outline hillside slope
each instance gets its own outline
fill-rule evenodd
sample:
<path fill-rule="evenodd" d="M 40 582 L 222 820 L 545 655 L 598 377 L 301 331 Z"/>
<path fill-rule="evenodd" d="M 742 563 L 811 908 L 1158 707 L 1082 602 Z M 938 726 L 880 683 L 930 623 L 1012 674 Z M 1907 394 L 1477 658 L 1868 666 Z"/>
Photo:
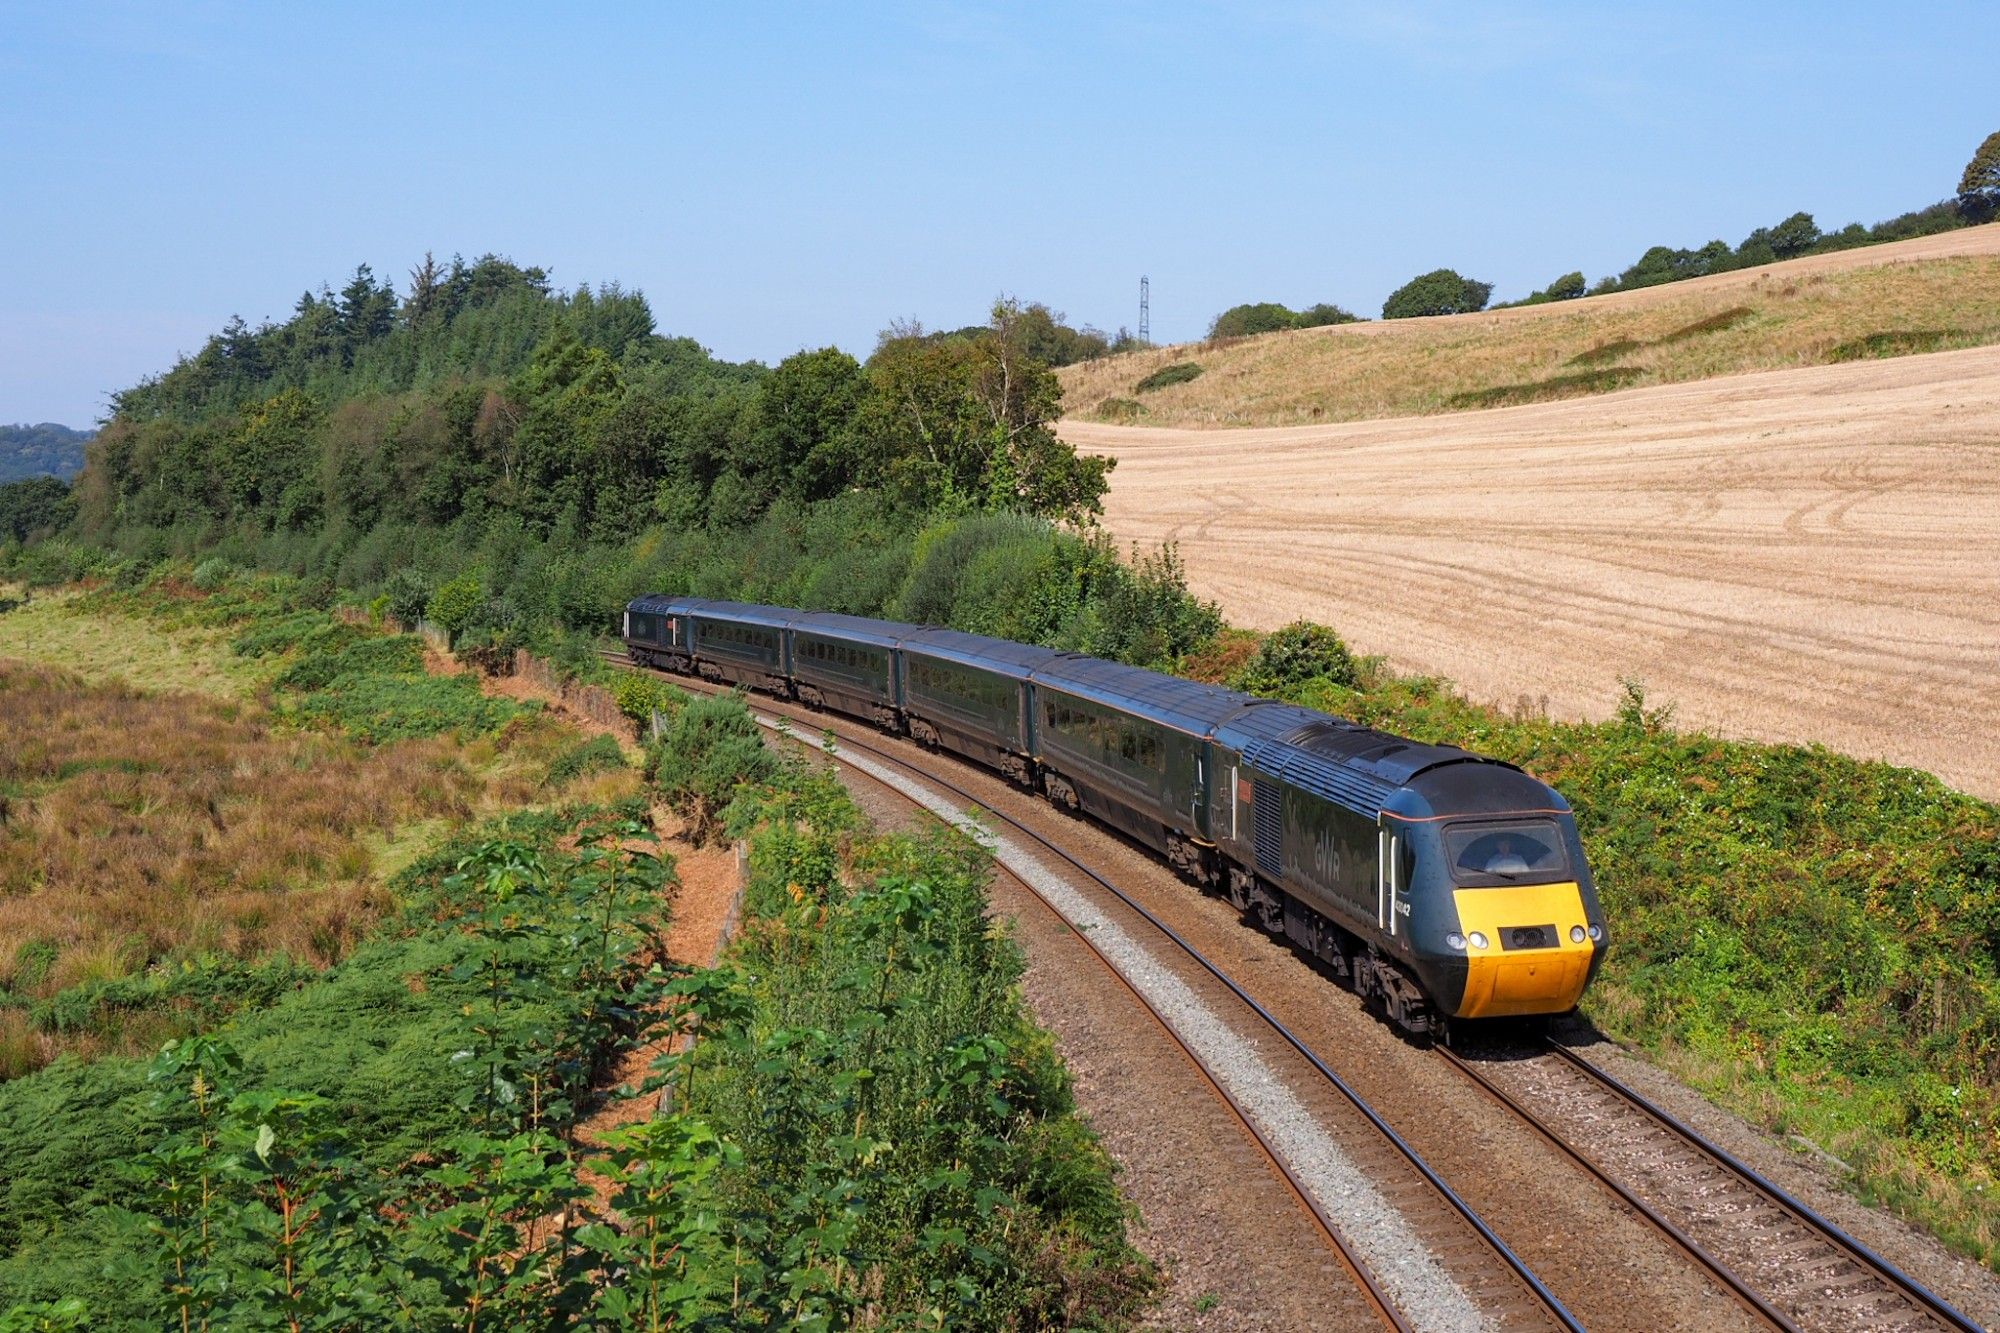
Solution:
<path fill-rule="evenodd" d="M 1303 616 L 1336 625 L 1361 651 L 1384 654 L 1398 667 L 1453 677 L 1474 697 L 1510 704 L 1532 694 L 1559 716 L 1609 716 L 1625 675 L 1643 679 L 1653 699 L 1677 702 L 1681 721 L 1764 740 L 1810 742 L 1929 769 L 1976 795 L 2000 796 L 2000 738 L 1984 725 L 2000 703 L 2000 347 L 1636 389 L 1573 401 L 1435 417 L 1286 429 L 1192 431 L 1065 422 L 1064 436 L 1079 448 L 1116 455 L 1106 523 L 1120 539 L 1180 542 L 1193 586 L 1241 623 L 1268 628 Z"/>
<path fill-rule="evenodd" d="M 1443 412 L 1584 395 L 1652 384 L 2000 342 L 2000 225 L 1988 225 L 1902 242 L 1838 252 L 1630 292 L 1470 315 L 1348 324 L 1134 353 L 1071 366 L 1062 372 L 1066 404 L 1078 416 L 1125 421 L 1137 401 L 1139 424 L 1197 427 L 1285 425 Z M 1187 360 L 1202 366 L 1200 378 L 1143 394 L 1134 389 L 1140 379 L 1166 365 Z"/>
<path fill-rule="evenodd" d="M 52 423 L 0 425 L 0 485 L 36 476 L 51 476 L 66 480 L 74 476 L 83 467 L 85 446 L 93 436 L 93 432 L 76 430 Z"/>

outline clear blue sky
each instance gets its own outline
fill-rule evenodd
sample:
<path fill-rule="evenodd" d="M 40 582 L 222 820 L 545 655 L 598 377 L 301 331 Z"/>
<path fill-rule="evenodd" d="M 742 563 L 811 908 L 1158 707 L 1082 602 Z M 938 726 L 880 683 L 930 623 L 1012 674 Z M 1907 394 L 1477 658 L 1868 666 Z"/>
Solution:
<path fill-rule="evenodd" d="M 1516 296 L 1574 267 L 1593 278 L 1626 266 L 1649 244 L 1730 240 L 1803 207 L 1825 226 L 1879 219 L 1944 197 L 2000 110 L 1992 91 L 2000 6 L 1966 3 L 1408 5 L 1377 3 L 858 4 L 525 4 L 0 3 L 0 419 L 88 424 L 107 394 L 193 350 L 230 316 L 284 317 L 303 288 L 342 281 L 361 260 L 399 283 L 424 252 L 494 252 L 549 267 L 562 284 L 615 278 L 647 291 L 663 331 L 693 335 L 722 356 L 770 360 L 832 342 L 864 355 L 891 317 L 948 327 L 979 320 L 997 292 L 1040 300 L 1105 329 L 1135 323 L 1138 276 L 1151 275 L 1155 339 L 1187 339 L 1238 300 L 1335 301 L 1368 315 L 1411 274 L 1447 264 Z"/>

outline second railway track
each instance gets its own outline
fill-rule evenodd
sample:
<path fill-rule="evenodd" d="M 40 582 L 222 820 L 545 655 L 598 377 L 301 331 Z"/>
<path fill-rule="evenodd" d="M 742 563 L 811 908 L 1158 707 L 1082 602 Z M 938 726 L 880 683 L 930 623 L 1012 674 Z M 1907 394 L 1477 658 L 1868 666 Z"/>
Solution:
<path fill-rule="evenodd" d="M 1489 1063 L 1441 1047 L 1441 1056 L 1500 1103 L 1532 1125 L 1670 1234 L 1778 1327 L 1820 1333 L 1836 1330 L 1979 1330 L 1976 1323 L 1798 1199 L 1593 1062 L 1552 1038 Z"/>

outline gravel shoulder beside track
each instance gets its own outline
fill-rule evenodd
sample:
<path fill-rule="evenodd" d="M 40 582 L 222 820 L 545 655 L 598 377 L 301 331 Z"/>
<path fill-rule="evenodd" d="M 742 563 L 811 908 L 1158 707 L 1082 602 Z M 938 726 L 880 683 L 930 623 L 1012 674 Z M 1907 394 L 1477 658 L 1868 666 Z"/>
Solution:
<path fill-rule="evenodd" d="M 1131 1238 L 1160 1268 L 1166 1287 L 1147 1327 L 1214 1332 L 1366 1328 L 1375 1324 L 1371 1309 L 1337 1260 L 1329 1253 L 1289 1191 L 1184 1056 L 1116 980 L 1096 965 L 1078 938 L 1009 876 L 996 875 L 992 896 L 996 914 L 1011 920 L 1027 962 L 1022 991 L 1037 1021 L 1052 1034 L 1072 1077 L 1078 1105 L 1120 1167 L 1119 1188 L 1138 1213 Z M 864 810 L 882 827 L 910 827 L 928 818 L 899 793 L 844 766 L 839 771 Z"/>

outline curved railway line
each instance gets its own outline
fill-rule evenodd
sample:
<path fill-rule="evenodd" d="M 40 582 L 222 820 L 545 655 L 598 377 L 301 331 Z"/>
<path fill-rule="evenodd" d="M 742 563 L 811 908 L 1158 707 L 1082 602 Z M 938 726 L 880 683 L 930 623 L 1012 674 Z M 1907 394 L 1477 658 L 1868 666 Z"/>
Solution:
<path fill-rule="evenodd" d="M 1807 1333 L 1842 1329 L 1977 1330 L 1981 1327 L 1807 1206 L 1667 1112 L 1563 1045 L 1550 1038 L 1541 1047 L 1494 1052 L 1497 1060 L 1470 1059 L 1442 1045 L 1434 1048 L 1439 1058 L 1571 1161 L 1690 1258 L 1764 1326 Z M 868 757 L 834 756 L 905 801 L 924 804 L 872 769 L 883 764 L 986 814 L 1110 898 L 1105 904 L 1167 944 L 1207 995 L 1223 999 L 1251 1024 L 1278 1037 L 1307 1079 L 1345 1106 L 1349 1131 L 1365 1125 L 1371 1151 L 1355 1153 L 1355 1161 L 1400 1209 L 1415 1210 L 1425 1219 L 1418 1232 L 1448 1270 L 1461 1275 L 1492 1327 L 1584 1327 L 1484 1220 L 1359 1093 L 1246 988 L 1147 907 L 1065 849 L 931 767 L 921 767 L 873 742 L 879 734 L 863 722 L 759 696 L 754 704 L 766 726 L 798 721 L 833 731 L 839 747 Z M 1072 932 L 1180 1049 L 1298 1202 L 1386 1328 L 1412 1328 L 1374 1267 L 1357 1254 L 1342 1229 L 1217 1070 L 1083 929 Z M 724 693 L 713 683 L 637 666 L 621 651 L 601 650 L 612 665 L 659 675 L 692 693 Z M 999 869 L 1057 919 L 1073 925 L 1041 888 L 1004 863 Z"/>

